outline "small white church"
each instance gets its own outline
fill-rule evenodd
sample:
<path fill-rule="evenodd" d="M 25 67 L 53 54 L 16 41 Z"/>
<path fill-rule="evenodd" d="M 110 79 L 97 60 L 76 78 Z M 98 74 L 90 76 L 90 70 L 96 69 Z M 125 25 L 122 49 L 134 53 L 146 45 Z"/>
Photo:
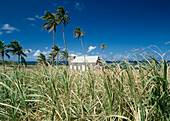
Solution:
<path fill-rule="evenodd" d="M 96 68 L 98 68 L 99 70 L 100 66 L 100 60 L 99 56 L 85 56 L 85 60 L 84 61 L 84 56 L 77 56 L 73 54 L 72 53 L 69 57 L 69 67 L 71 70 L 78 71 L 78 70 L 80 71 L 84 71 L 89 69 L 89 68 L 93 70 Z"/>

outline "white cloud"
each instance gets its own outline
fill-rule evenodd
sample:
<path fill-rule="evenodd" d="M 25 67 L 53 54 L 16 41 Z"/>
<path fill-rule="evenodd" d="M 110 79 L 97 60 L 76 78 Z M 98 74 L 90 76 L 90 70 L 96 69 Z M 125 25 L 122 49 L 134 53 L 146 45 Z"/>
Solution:
<path fill-rule="evenodd" d="M 94 52 L 90 53 L 93 55 L 94 55 Z"/>
<path fill-rule="evenodd" d="M 37 19 L 29 17 L 27 18 L 26 19 L 26 20 L 35 21 Z"/>
<path fill-rule="evenodd" d="M 41 52 L 42 51 L 38 50 L 32 55 L 35 56 L 39 56 Z"/>
<path fill-rule="evenodd" d="M 89 52 L 97 48 L 95 47 L 97 46 L 92 47 L 94 46 L 91 46 L 89 47 L 87 52 Z"/>
<path fill-rule="evenodd" d="M 85 8 L 84 4 L 83 3 L 75 2 L 75 9 L 80 11 Z"/>
<path fill-rule="evenodd" d="M 30 25 L 35 27 L 35 24 L 31 23 L 33 24 L 30 24 Z"/>
<path fill-rule="evenodd" d="M 35 18 L 40 19 L 41 19 L 41 16 L 37 15 L 36 14 Z"/>
<path fill-rule="evenodd" d="M 2 33 L 4 32 L 0 32 L 0 35 L 4 34 Z"/>
<path fill-rule="evenodd" d="M 48 47 L 45 47 L 45 49 L 48 49 Z"/>
<path fill-rule="evenodd" d="M 79 52 L 76 52 L 76 55 L 80 55 L 79 56 L 83 54 Z"/>
<path fill-rule="evenodd" d="M 64 47 L 62 51 L 65 51 L 65 49 Z"/>
<path fill-rule="evenodd" d="M 6 31 L 6 33 L 12 33 L 12 31 Z"/>
<path fill-rule="evenodd" d="M 113 56 L 113 59 L 116 61 L 122 60 L 122 55 L 121 54 L 117 54 Z"/>
<path fill-rule="evenodd" d="M 8 24 L 4 24 L 1 29 L 3 30 L 12 31 L 21 31 L 17 29 L 18 28 L 13 27 Z"/>
<path fill-rule="evenodd" d="M 47 56 L 47 54 L 51 53 L 49 52 L 51 51 L 43 51 L 42 53 Z"/>
<path fill-rule="evenodd" d="M 165 45 L 170 44 L 170 40 L 169 42 L 166 42 Z"/>
<path fill-rule="evenodd" d="M 139 49 L 134 48 L 130 51 L 134 52 L 139 51 Z"/>
<path fill-rule="evenodd" d="M 110 54 L 113 54 L 111 51 Z"/>

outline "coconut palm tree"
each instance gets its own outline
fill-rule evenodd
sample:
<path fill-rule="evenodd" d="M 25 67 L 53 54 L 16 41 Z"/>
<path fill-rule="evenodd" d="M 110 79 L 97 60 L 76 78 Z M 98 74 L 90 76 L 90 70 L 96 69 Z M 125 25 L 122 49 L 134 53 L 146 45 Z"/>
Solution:
<path fill-rule="evenodd" d="M 61 55 L 60 57 L 62 61 L 63 60 L 65 59 L 66 61 L 68 57 L 68 52 L 66 50 L 64 51 L 60 51 Z M 67 66 L 67 63 L 66 64 Z"/>
<path fill-rule="evenodd" d="M 82 39 L 82 38 L 85 33 L 86 32 L 82 32 L 82 28 L 81 30 L 80 27 L 77 27 L 75 31 L 74 29 L 75 36 L 74 34 L 74 37 L 77 37 L 79 41 L 79 37 L 81 39 L 81 43 L 83 50 L 84 58 L 84 62 L 85 60 L 85 53 L 83 44 Z"/>
<path fill-rule="evenodd" d="M 103 61 L 104 59 L 104 48 L 106 47 L 105 44 L 101 44 L 101 48 L 103 53 Z"/>
<path fill-rule="evenodd" d="M 43 54 L 41 52 L 39 56 L 36 57 L 38 57 L 37 62 L 43 64 L 47 66 L 47 63 L 46 56 Z"/>
<path fill-rule="evenodd" d="M 27 55 L 23 52 L 27 52 L 25 51 L 30 52 L 30 50 L 26 49 L 22 49 L 22 47 L 21 47 L 19 42 L 14 40 L 14 41 L 11 42 L 8 46 L 8 47 L 12 48 L 8 50 L 10 52 L 14 55 L 18 55 L 18 64 L 20 64 L 20 60 L 21 58 L 23 64 L 24 60 L 26 63 L 24 56 L 27 57 Z"/>
<path fill-rule="evenodd" d="M 58 17 L 58 23 L 61 24 L 59 23 L 63 22 L 62 26 L 63 30 L 63 36 L 65 48 L 66 53 L 67 53 L 67 49 L 65 37 L 64 31 L 64 27 L 68 24 L 69 24 L 69 21 L 70 19 L 67 14 L 68 12 L 67 10 L 66 13 L 64 7 L 57 7 L 59 8 L 55 10 L 59 13 L 57 13 Z M 67 64 L 67 60 L 65 60 L 66 66 Z M 66 59 L 68 58 L 67 56 Z"/>
<path fill-rule="evenodd" d="M 0 41 L 0 52 L 3 64 L 3 68 L 5 69 L 4 56 L 6 55 L 9 59 L 10 57 L 10 55 L 9 57 L 8 52 L 6 48 L 7 48 L 7 45 L 4 45 L 4 41 Z"/>
<path fill-rule="evenodd" d="M 47 28 L 45 29 L 49 31 L 47 32 L 51 32 L 53 29 L 53 47 L 55 47 L 55 37 L 56 27 L 58 24 L 58 18 L 56 14 L 55 13 L 51 13 L 47 11 L 45 11 L 45 16 L 41 17 L 43 19 L 45 19 L 43 20 L 47 23 L 43 24 L 43 29 Z M 53 63 L 52 61 L 53 64 L 51 65 L 55 66 L 53 65 L 54 63 L 54 59 L 52 59 Z"/>
<path fill-rule="evenodd" d="M 50 55 L 48 60 L 50 60 L 48 61 L 52 60 L 54 66 L 54 61 L 57 56 L 57 60 L 59 61 L 58 56 L 60 51 L 60 47 L 59 47 L 55 45 L 51 51 L 49 55 Z"/>

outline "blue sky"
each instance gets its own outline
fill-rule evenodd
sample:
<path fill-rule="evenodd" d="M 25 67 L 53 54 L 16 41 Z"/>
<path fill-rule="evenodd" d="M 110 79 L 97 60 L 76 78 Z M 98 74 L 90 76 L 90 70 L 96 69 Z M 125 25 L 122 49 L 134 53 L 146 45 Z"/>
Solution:
<path fill-rule="evenodd" d="M 38 58 L 36 56 L 41 52 L 47 55 L 52 47 L 53 43 L 53 39 L 52 32 L 48 33 L 46 30 L 42 30 L 42 26 L 44 21 L 39 18 L 43 16 L 45 11 L 56 12 L 55 9 L 59 7 L 59 6 L 63 6 L 68 13 L 70 18 L 70 23 L 65 29 L 66 43 L 70 54 L 82 55 L 82 49 L 80 40 L 77 40 L 77 38 L 73 38 L 73 31 L 77 28 L 75 27 L 80 27 L 86 33 L 83 38 L 84 47 L 87 55 L 97 55 L 101 56 L 102 52 L 100 46 L 103 42 L 107 46 L 104 51 L 105 55 L 105 60 L 121 60 L 123 56 L 131 60 L 133 55 L 135 54 L 138 49 L 142 51 L 150 51 L 150 48 L 154 50 L 159 52 L 166 60 L 170 60 L 170 0 L 0 0 L 0 40 L 5 42 L 5 44 L 9 44 L 12 40 L 16 40 L 20 42 L 24 49 L 30 49 L 31 51 L 26 59 L 27 60 L 35 60 Z M 57 28 L 56 37 L 56 45 L 64 49 L 64 45 L 62 31 L 62 27 L 60 24 Z M 10 60 L 17 60 L 17 56 L 13 56 Z M 157 54 L 156 57 L 160 59 Z M 159 47 L 158 50 L 155 46 Z M 159 49 L 162 51 L 161 53 Z"/>

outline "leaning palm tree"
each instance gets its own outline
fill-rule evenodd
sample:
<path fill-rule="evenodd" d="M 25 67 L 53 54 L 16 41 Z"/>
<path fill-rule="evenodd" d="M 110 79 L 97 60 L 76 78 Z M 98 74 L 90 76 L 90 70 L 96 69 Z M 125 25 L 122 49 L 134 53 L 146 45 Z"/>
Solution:
<path fill-rule="evenodd" d="M 101 48 L 103 53 L 103 61 L 104 59 L 104 48 L 106 47 L 105 44 L 101 44 Z"/>
<path fill-rule="evenodd" d="M 50 58 L 47 60 L 51 61 L 52 60 L 54 66 L 54 61 L 57 56 L 57 60 L 59 61 L 58 56 L 60 51 L 60 47 L 59 47 L 55 45 L 51 51 L 49 55 L 51 55 L 47 58 Z"/>
<path fill-rule="evenodd" d="M 24 62 L 25 63 L 26 62 L 24 56 L 27 57 L 27 55 L 23 52 L 27 52 L 25 51 L 30 52 L 30 50 L 26 49 L 22 49 L 22 47 L 21 47 L 19 42 L 14 40 L 14 41 L 11 42 L 8 46 L 8 47 L 12 48 L 8 50 L 10 52 L 14 55 L 18 55 L 18 64 L 20 64 L 20 58 L 22 60 L 22 64 Z"/>
<path fill-rule="evenodd" d="M 78 40 L 80 38 L 81 39 L 81 43 L 83 50 L 84 58 L 84 62 L 85 60 L 85 53 L 83 44 L 82 39 L 82 38 L 85 33 L 86 32 L 82 32 L 82 28 L 81 30 L 80 27 L 77 27 L 75 31 L 74 29 L 75 36 L 74 34 L 74 37 L 78 37 Z"/>
<path fill-rule="evenodd" d="M 53 29 L 53 47 L 55 47 L 55 37 L 56 27 L 58 24 L 58 18 L 56 14 L 55 13 L 51 13 L 47 11 L 45 11 L 45 16 L 44 16 L 40 18 L 44 19 L 45 22 L 47 22 L 43 25 L 43 29 L 47 28 L 45 29 L 49 31 L 47 32 L 51 32 Z M 55 66 L 53 65 L 54 63 L 54 61 L 52 62 L 53 64 L 51 65 Z M 53 60 L 55 59 L 51 59 Z"/>
<path fill-rule="evenodd" d="M 58 23 L 61 24 L 59 23 L 63 22 L 62 26 L 63 30 L 63 36 L 65 48 L 66 53 L 67 53 L 67 49 L 65 37 L 64 31 L 64 27 L 68 24 L 69 24 L 69 21 L 70 19 L 67 14 L 68 12 L 67 10 L 65 13 L 64 7 L 57 7 L 59 8 L 55 10 L 59 13 L 57 13 L 58 17 Z M 66 66 L 67 64 L 67 60 L 65 60 Z M 67 56 L 66 58 L 68 58 Z"/>
<path fill-rule="evenodd" d="M 3 68 L 5 69 L 4 56 L 6 55 L 9 59 L 10 57 L 10 55 L 9 57 L 8 52 L 6 48 L 7 48 L 7 45 L 4 45 L 4 41 L 0 41 L 0 52 L 3 64 Z"/>
<path fill-rule="evenodd" d="M 61 57 L 60 55 L 61 60 L 64 60 L 65 58 L 65 63 L 67 61 L 68 57 L 68 52 L 66 50 L 64 51 L 59 52 L 61 53 Z M 67 63 L 66 64 L 67 66 Z"/>
<path fill-rule="evenodd" d="M 43 64 L 47 66 L 47 63 L 46 56 L 43 54 L 41 52 L 39 56 L 36 57 L 38 57 L 37 62 L 41 64 Z"/>

